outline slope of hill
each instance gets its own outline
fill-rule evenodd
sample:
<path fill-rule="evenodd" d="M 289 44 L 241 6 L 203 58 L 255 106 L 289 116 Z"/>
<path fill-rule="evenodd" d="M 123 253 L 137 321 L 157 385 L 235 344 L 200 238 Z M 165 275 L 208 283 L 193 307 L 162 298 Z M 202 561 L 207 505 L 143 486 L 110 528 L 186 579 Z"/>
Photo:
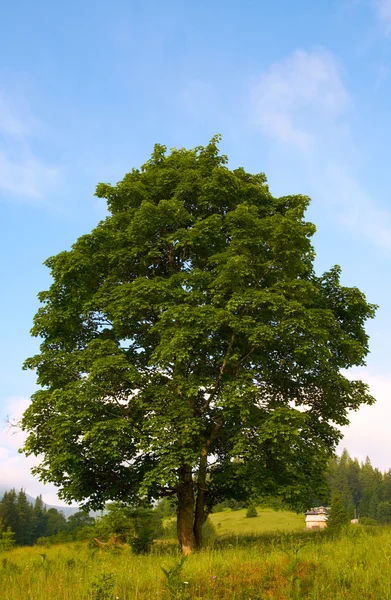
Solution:
<path fill-rule="evenodd" d="M 258 534 L 269 531 L 287 531 L 305 528 L 305 519 L 304 515 L 289 511 L 276 511 L 270 508 L 257 508 L 258 516 L 253 518 L 246 518 L 246 509 L 232 511 L 229 509 L 216 513 L 212 513 L 209 517 L 216 529 L 218 534 Z"/>

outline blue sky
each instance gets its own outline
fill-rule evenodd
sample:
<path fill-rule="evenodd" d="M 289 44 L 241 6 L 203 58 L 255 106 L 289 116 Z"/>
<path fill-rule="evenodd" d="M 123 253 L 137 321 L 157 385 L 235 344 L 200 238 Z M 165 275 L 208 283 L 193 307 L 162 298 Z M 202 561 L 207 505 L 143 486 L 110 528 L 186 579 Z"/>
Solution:
<path fill-rule="evenodd" d="M 0 44 L 0 207 L 3 225 L 0 238 L 2 291 L 0 298 L 2 319 L 0 419 L 19 416 L 34 388 L 34 375 L 20 370 L 22 362 L 38 345 L 28 334 L 37 305 L 36 294 L 51 283 L 43 262 L 47 257 L 69 247 L 78 236 L 90 230 L 105 214 L 105 206 L 93 196 L 97 181 L 115 182 L 147 159 L 156 141 L 171 147 L 205 144 L 217 131 L 223 135 L 222 149 L 230 158 L 230 165 L 267 173 L 273 194 L 307 193 L 313 200 L 307 216 L 318 226 L 314 242 L 317 253 L 316 266 L 320 272 L 337 263 L 343 267 L 343 284 L 360 286 L 370 301 L 380 305 L 377 317 L 368 327 L 371 337 L 371 355 L 359 375 L 368 382 L 379 403 L 374 407 L 365 407 L 353 416 L 343 444 L 362 460 L 368 453 L 376 467 L 391 468 L 391 443 L 387 425 L 391 418 L 389 361 L 391 324 L 391 214 L 389 152 L 391 131 L 391 0 L 338 0 L 260 2 L 255 0 L 141 1 L 70 1 L 63 5 L 41 0 L 34 3 L 18 0 L 3 5 Z M 30 461 L 15 453 L 22 440 L 4 427 L 0 434 L 0 483 L 25 487 L 32 495 L 43 491 L 47 502 L 55 501 L 55 488 L 40 485 L 29 474 Z"/>

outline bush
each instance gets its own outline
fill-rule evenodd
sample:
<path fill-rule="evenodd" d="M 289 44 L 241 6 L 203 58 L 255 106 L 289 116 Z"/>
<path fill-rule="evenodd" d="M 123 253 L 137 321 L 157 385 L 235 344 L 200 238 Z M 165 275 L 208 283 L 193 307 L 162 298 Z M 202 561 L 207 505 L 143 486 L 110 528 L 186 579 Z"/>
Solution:
<path fill-rule="evenodd" d="M 5 531 L 1 531 L 0 534 L 0 551 L 6 551 L 10 550 L 14 547 L 15 543 L 15 534 L 9 526 Z"/>
<path fill-rule="evenodd" d="M 374 518 L 365 516 L 359 519 L 359 523 L 362 525 L 367 526 L 371 526 L 378 525 L 377 521 Z"/>
<path fill-rule="evenodd" d="M 254 505 L 250 505 L 247 510 L 246 514 L 246 518 L 253 518 L 258 516 L 258 514 L 256 509 Z"/>

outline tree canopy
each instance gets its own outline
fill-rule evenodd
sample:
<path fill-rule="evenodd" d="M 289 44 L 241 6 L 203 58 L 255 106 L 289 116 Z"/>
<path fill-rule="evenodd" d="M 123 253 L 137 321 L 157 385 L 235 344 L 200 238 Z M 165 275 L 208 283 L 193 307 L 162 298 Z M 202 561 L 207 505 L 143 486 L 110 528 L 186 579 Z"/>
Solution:
<path fill-rule="evenodd" d="M 340 436 L 336 425 L 347 425 L 347 411 L 374 401 L 363 382 L 349 380 L 340 370 L 363 364 L 369 346 L 364 324 L 376 311 L 357 288 L 342 286 L 337 265 L 319 277 L 313 269 L 314 251 L 310 241 L 316 227 L 303 218 L 310 199 L 302 195 L 272 197 L 264 174 L 248 174 L 243 168 L 229 169 L 226 156 L 219 154 L 217 135 L 205 148 L 167 150 L 156 144 L 149 162 L 127 174 L 117 185 L 98 184 L 95 195 L 106 199 L 110 215 L 89 234 L 80 237 L 70 249 L 46 260 L 54 281 L 49 290 L 38 294 L 42 305 L 35 318 L 32 334 L 41 338 L 40 352 L 25 362 L 26 368 L 36 369 L 39 387 L 23 418 L 23 428 L 29 432 L 24 452 L 43 456 L 34 473 L 58 486 L 63 499 L 81 501 L 89 508 L 100 508 L 106 500 L 133 501 L 138 497 L 158 498 L 173 495 L 176 499 L 179 542 L 186 553 L 201 543 L 202 525 L 212 505 L 227 497 L 250 498 L 262 494 L 280 495 L 299 509 L 322 484 L 325 465 Z"/>

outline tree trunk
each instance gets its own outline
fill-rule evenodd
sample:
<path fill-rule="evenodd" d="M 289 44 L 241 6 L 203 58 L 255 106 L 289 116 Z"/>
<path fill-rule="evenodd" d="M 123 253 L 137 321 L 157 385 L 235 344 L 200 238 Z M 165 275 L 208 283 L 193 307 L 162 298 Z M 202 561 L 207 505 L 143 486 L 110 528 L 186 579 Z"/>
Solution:
<path fill-rule="evenodd" d="M 194 518 L 194 534 L 196 546 L 199 549 L 202 545 L 202 528 L 206 520 L 205 505 L 206 478 L 207 464 L 207 448 L 204 448 L 201 456 L 197 482 L 197 494 Z"/>
<path fill-rule="evenodd" d="M 193 526 L 194 524 L 194 503 L 195 499 L 194 494 L 194 488 L 191 467 L 187 466 L 183 466 L 180 470 L 180 483 L 177 492 L 178 503 L 177 508 L 177 530 L 178 540 L 184 554 L 186 555 L 191 553 L 196 548 L 196 543 Z"/>

